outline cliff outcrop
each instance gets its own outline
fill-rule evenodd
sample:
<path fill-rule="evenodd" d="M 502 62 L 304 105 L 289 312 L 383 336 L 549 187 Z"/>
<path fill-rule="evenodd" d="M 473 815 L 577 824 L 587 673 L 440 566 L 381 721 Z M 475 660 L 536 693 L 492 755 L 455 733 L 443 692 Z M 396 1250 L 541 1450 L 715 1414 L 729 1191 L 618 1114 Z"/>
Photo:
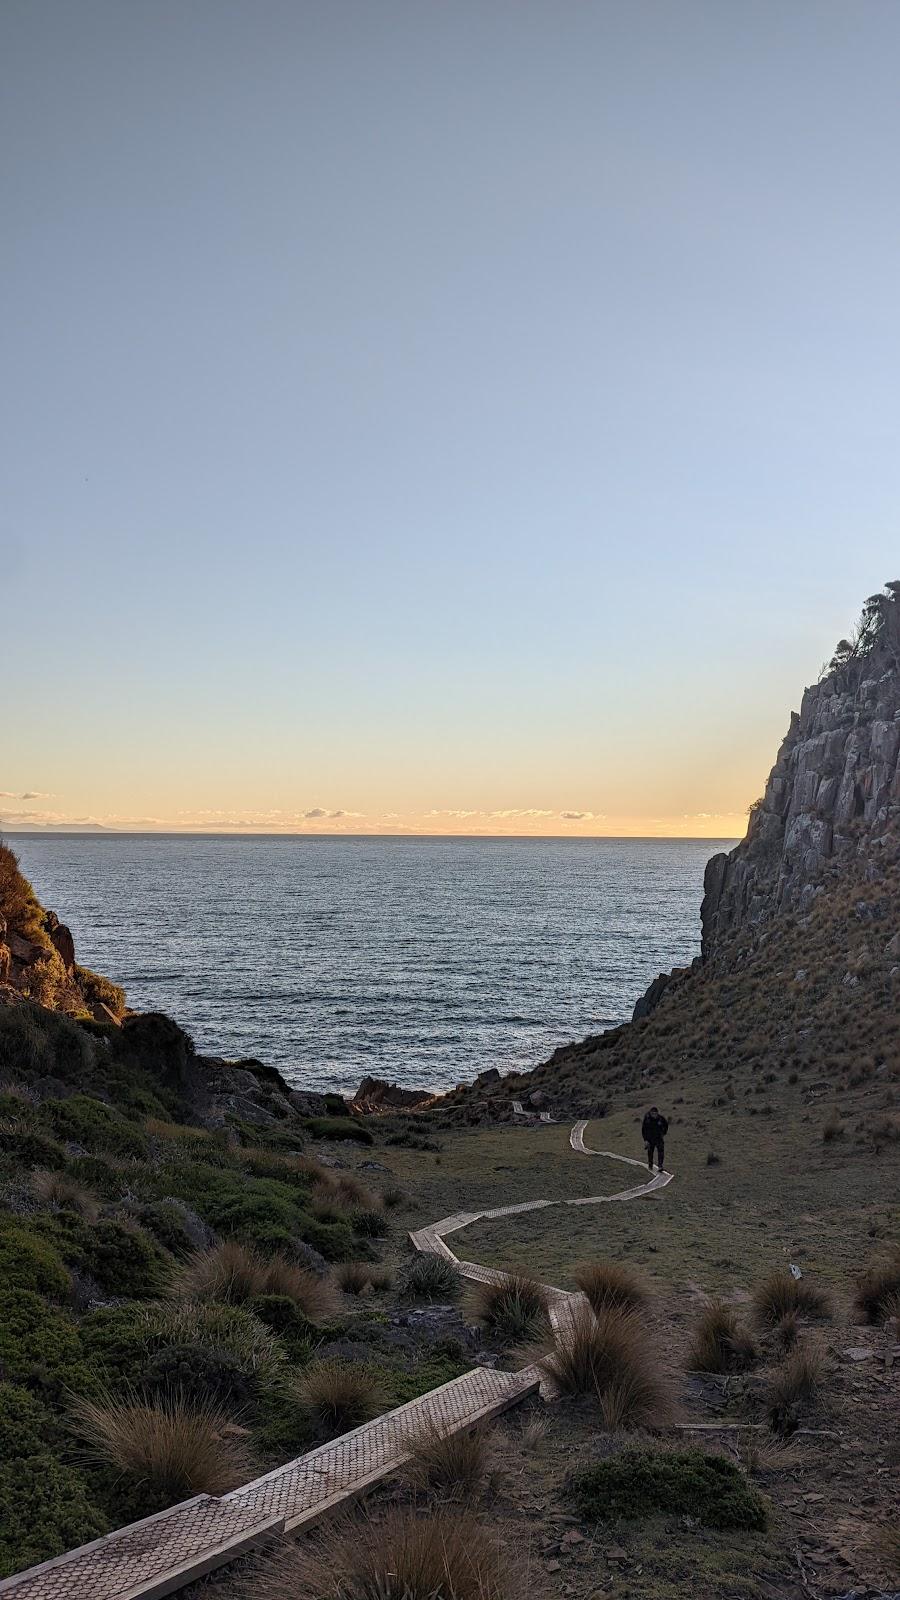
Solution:
<path fill-rule="evenodd" d="M 733 937 L 746 928 L 757 929 L 785 910 L 807 914 L 831 874 L 852 856 L 861 857 L 874 886 L 880 881 L 879 852 L 900 818 L 900 582 L 868 601 L 853 642 L 843 640 L 820 681 L 804 692 L 799 713 L 794 713 L 763 795 L 751 811 L 747 835 L 731 853 L 712 856 L 706 870 L 701 915 L 703 960 L 725 960 Z"/>

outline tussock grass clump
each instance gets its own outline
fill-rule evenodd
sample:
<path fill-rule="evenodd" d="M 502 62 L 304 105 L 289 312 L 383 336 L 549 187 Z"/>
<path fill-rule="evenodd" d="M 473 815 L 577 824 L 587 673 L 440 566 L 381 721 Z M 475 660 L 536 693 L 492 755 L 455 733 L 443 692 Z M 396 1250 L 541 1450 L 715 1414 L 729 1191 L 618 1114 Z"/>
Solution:
<path fill-rule="evenodd" d="M 281 1255 L 266 1257 L 232 1239 L 205 1251 L 194 1252 L 182 1265 L 175 1280 L 175 1292 L 188 1299 L 236 1305 L 248 1304 L 261 1296 L 275 1295 L 290 1298 L 310 1321 L 323 1320 L 335 1312 L 335 1298 L 330 1282 L 306 1270 Z"/>
<path fill-rule="evenodd" d="M 838 1110 L 836 1108 L 830 1115 L 823 1126 L 822 1135 L 823 1143 L 832 1143 L 840 1140 L 845 1136 L 846 1128 Z"/>
<path fill-rule="evenodd" d="M 751 1485 L 737 1467 L 723 1456 L 707 1455 L 699 1451 L 626 1450 L 579 1473 L 573 1480 L 576 1504 L 581 1515 L 587 1519 L 642 1518 L 660 1513 L 691 1516 L 710 1528 L 764 1529 L 766 1522 L 766 1505 L 757 1489 Z"/>
<path fill-rule="evenodd" d="M 437 1506 L 421 1516 L 412 1508 L 400 1507 L 391 1509 L 382 1520 L 342 1521 L 311 1541 L 281 1549 L 260 1574 L 254 1574 L 244 1595 L 249 1600 L 352 1600 L 522 1600 L 524 1590 L 506 1542 L 497 1531 L 488 1531 L 470 1511 Z"/>
<path fill-rule="evenodd" d="M 635 1310 L 643 1306 L 648 1298 L 647 1286 L 638 1273 L 624 1264 L 610 1260 L 599 1260 L 578 1266 L 574 1273 L 574 1279 L 578 1287 L 585 1295 L 594 1311 L 599 1313 L 611 1307 Z"/>
<path fill-rule="evenodd" d="M 212 1404 L 195 1404 L 175 1394 L 150 1404 L 131 1395 L 117 1397 L 107 1393 L 94 1398 L 81 1396 L 72 1406 L 72 1423 L 93 1459 L 144 1485 L 167 1504 L 202 1493 L 220 1496 L 251 1478 L 254 1466 L 243 1439 L 232 1431 L 229 1415 Z"/>
<path fill-rule="evenodd" d="M 867 1323 L 875 1325 L 885 1320 L 887 1315 L 897 1315 L 896 1310 L 888 1311 L 888 1304 L 900 1295 L 900 1247 L 896 1247 L 887 1255 L 870 1263 L 857 1282 L 854 1304 L 857 1311 Z"/>
<path fill-rule="evenodd" d="M 600 1401 L 608 1427 L 636 1426 L 666 1419 L 672 1405 L 656 1360 L 647 1343 L 643 1329 L 634 1313 L 613 1307 L 594 1315 L 588 1307 L 582 1307 L 555 1332 L 546 1366 L 564 1394 L 594 1396 Z"/>
<path fill-rule="evenodd" d="M 300 1404 L 318 1428 L 331 1434 L 340 1433 L 369 1420 L 383 1409 L 386 1399 L 379 1376 L 363 1365 L 327 1357 L 311 1363 L 301 1374 L 296 1385 L 296 1395 Z"/>
<path fill-rule="evenodd" d="M 805 1320 L 825 1320 L 832 1316 L 832 1303 L 827 1293 L 806 1279 L 795 1280 L 788 1272 L 774 1270 L 754 1290 L 752 1298 L 753 1311 L 758 1324 L 763 1327 L 773 1327 L 792 1313 Z"/>
<path fill-rule="evenodd" d="M 404 1190 L 398 1185 L 390 1185 L 385 1189 L 382 1197 L 384 1205 L 389 1209 L 396 1209 L 405 1206 L 408 1202 L 409 1198 Z"/>
<path fill-rule="evenodd" d="M 534 1341 L 545 1331 L 548 1321 L 549 1301 L 545 1290 L 539 1282 L 523 1274 L 511 1274 L 502 1282 L 479 1284 L 475 1294 L 475 1313 L 478 1321 L 505 1342 Z"/>
<path fill-rule="evenodd" d="M 30 1174 L 30 1186 L 35 1197 L 43 1204 L 54 1209 L 70 1212 L 86 1221 L 95 1221 L 99 1214 L 101 1204 L 89 1190 L 65 1173 L 48 1169 L 37 1169 Z"/>
<path fill-rule="evenodd" d="M 768 1410 L 773 1428 L 783 1436 L 793 1432 L 799 1424 L 802 1413 L 814 1399 L 820 1388 L 824 1373 L 824 1357 L 817 1345 L 797 1344 L 774 1370 L 769 1380 L 767 1395 Z"/>
<path fill-rule="evenodd" d="M 487 1430 L 483 1427 L 452 1433 L 433 1425 L 424 1429 L 413 1442 L 411 1459 L 406 1473 L 416 1487 L 470 1493 L 478 1487 L 487 1474 L 491 1456 L 491 1446 Z"/>
<path fill-rule="evenodd" d="M 692 1370 L 713 1373 L 733 1373 L 745 1371 L 753 1365 L 758 1355 L 757 1345 L 748 1331 L 742 1327 L 734 1309 L 719 1300 L 712 1300 L 699 1315 L 694 1328 L 689 1357 L 689 1366 Z"/>
<path fill-rule="evenodd" d="M 246 1374 L 263 1382 L 272 1382 L 279 1376 L 284 1365 L 284 1352 L 278 1340 L 266 1325 L 246 1307 L 194 1301 L 177 1306 L 161 1302 L 144 1307 L 133 1321 L 140 1348 L 150 1351 L 161 1346 L 199 1346 L 224 1352 L 234 1357 Z M 96 1313 L 98 1317 L 115 1313 Z"/>
<path fill-rule="evenodd" d="M 407 1300 L 454 1301 L 461 1297 L 463 1281 L 457 1265 L 444 1257 L 429 1253 L 418 1253 L 403 1270 L 399 1280 L 400 1297 Z"/>
<path fill-rule="evenodd" d="M 336 1281 L 344 1293 L 355 1296 L 382 1291 L 390 1287 L 392 1276 L 390 1269 L 359 1261 L 350 1261 L 339 1265 L 335 1272 Z"/>

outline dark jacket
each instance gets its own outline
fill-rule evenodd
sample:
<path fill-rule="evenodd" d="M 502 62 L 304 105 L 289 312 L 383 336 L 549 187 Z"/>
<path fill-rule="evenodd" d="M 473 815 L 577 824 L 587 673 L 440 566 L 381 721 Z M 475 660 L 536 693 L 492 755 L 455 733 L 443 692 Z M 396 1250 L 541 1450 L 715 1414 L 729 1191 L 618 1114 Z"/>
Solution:
<path fill-rule="evenodd" d="M 668 1120 L 661 1115 L 654 1116 L 648 1110 L 643 1119 L 641 1132 L 644 1143 L 655 1146 L 662 1141 L 668 1130 Z"/>

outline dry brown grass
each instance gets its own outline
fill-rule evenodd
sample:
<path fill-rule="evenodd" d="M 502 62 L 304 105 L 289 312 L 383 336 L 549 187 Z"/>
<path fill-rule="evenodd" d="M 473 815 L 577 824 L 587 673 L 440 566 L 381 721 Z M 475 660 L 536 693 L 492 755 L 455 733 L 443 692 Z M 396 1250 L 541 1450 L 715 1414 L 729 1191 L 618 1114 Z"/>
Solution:
<path fill-rule="evenodd" d="M 834 1313 L 828 1293 L 805 1279 L 795 1280 L 790 1274 L 779 1269 L 772 1272 L 753 1291 L 752 1302 L 755 1318 L 761 1327 L 773 1327 L 791 1314 L 805 1320 L 826 1320 Z"/>
<path fill-rule="evenodd" d="M 900 1296 L 900 1247 L 896 1247 L 888 1254 L 871 1262 L 857 1281 L 854 1306 L 864 1321 L 873 1325 L 882 1322 L 887 1315 L 896 1315 L 894 1311 L 887 1311 L 888 1303 L 896 1296 Z"/>
<path fill-rule="evenodd" d="M 281 1255 L 265 1258 L 253 1249 L 231 1240 L 204 1251 L 194 1252 L 181 1266 L 174 1282 L 175 1292 L 183 1298 L 202 1301 L 212 1300 L 234 1305 L 246 1304 L 262 1294 L 284 1295 L 291 1299 L 311 1321 L 325 1320 L 335 1312 L 336 1300 L 331 1283 L 302 1268 Z"/>
<path fill-rule="evenodd" d="M 671 1400 L 656 1359 L 647 1342 L 643 1328 L 633 1312 L 610 1306 L 596 1315 L 587 1307 L 581 1307 L 556 1333 L 547 1360 L 547 1368 L 565 1394 L 595 1396 L 608 1414 L 615 1417 L 614 1427 L 635 1426 L 664 1420 L 671 1412 Z"/>
<path fill-rule="evenodd" d="M 392 1280 L 392 1274 L 388 1268 L 359 1261 L 341 1263 L 335 1270 L 335 1280 L 344 1293 L 354 1296 L 383 1291 L 390 1287 Z"/>
<path fill-rule="evenodd" d="M 502 1529 L 487 1530 L 468 1509 L 430 1508 L 424 1516 L 407 1507 L 395 1507 L 381 1519 L 345 1520 L 305 1543 L 282 1548 L 260 1573 L 255 1573 L 242 1593 L 246 1600 L 370 1600 L 527 1600 L 527 1585 L 523 1584 Z"/>
<path fill-rule="evenodd" d="M 100 1211 L 100 1202 L 90 1191 L 65 1174 L 47 1169 L 35 1169 L 30 1175 L 30 1186 L 36 1198 L 43 1204 L 56 1209 L 68 1211 L 87 1221 L 95 1221 Z"/>
<path fill-rule="evenodd" d="M 416 1487 L 470 1494 L 482 1483 L 488 1472 L 491 1459 L 491 1444 L 487 1428 L 481 1427 L 450 1433 L 435 1424 L 424 1429 L 413 1442 L 411 1459 L 407 1468 L 407 1476 Z"/>
<path fill-rule="evenodd" d="M 803 1343 L 797 1345 L 772 1372 L 767 1389 L 767 1402 L 772 1425 L 779 1434 L 788 1435 L 796 1429 L 803 1413 L 818 1393 L 824 1376 L 824 1355 L 815 1344 Z"/>
<path fill-rule="evenodd" d="M 495 1283 L 482 1283 L 477 1286 L 474 1296 L 475 1314 L 478 1321 L 505 1342 L 518 1343 L 535 1340 L 543 1334 L 548 1324 L 549 1299 L 543 1286 L 534 1279 L 522 1274 L 510 1273 L 503 1281 Z"/>
<path fill-rule="evenodd" d="M 582 1264 L 575 1269 L 574 1281 L 585 1295 L 594 1311 L 598 1313 L 612 1307 L 636 1310 L 644 1306 L 649 1296 L 647 1285 L 638 1273 L 624 1264 L 610 1260 L 600 1260 Z"/>
<path fill-rule="evenodd" d="M 331 1434 L 340 1433 L 371 1419 L 383 1409 L 385 1397 L 380 1377 L 363 1365 L 334 1358 L 327 1358 L 310 1363 L 299 1376 L 295 1391 L 299 1401 L 317 1427 Z"/>
<path fill-rule="evenodd" d="M 757 1358 L 758 1352 L 754 1339 L 741 1324 L 733 1308 L 718 1300 L 712 1300 L 699 1315 L 694 1327 L 688 1362 L 689 1368 L 696 1371 L 719 1373 L 734 1373 L 747 1370 Z"/>
<path fill-rule="evenodd" d="M 212 1405 L 193 1404 L 179 1395 L 151 1404 L 131 1396 L 117 1397 L 107 1393 L 94 1398 L 81 1396 L 72 1406 L 72 1424 L 94 1460 L 150 1487 L 154 1494 L 171 1503 L 202 1493 L 221 1495 L 252 1478 L 254 1464 L 242 1436 L 234 1432 L 230 1416 Z"/>

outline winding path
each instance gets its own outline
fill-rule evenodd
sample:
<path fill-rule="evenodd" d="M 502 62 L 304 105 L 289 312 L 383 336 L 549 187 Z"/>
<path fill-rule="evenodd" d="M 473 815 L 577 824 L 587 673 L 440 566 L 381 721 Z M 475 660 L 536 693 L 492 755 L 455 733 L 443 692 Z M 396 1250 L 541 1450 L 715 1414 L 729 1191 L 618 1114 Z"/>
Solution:
<path fill-rule="evenodd" d="M 218 1499 L 204 1494 L 0 1582 L 0 1594 L 27 1600 L 160 1600 L 254 1547 L 306 1527 L 349 1502 L 404 1465 L 422 1428 L 436 1426 L 446 1433 L 459 1432 L 493 1416 L 538 1390 L 547 1400 L 555 1396 L 554 1388 L 539 1363 L 512 1374 L 480 1367 Z M 673 1175 L 665 1170 L 630 1190 L 566 1201 L 541 1199 L 508 1206 L 454 1214 L 409 1235 L 415 1249 L 440 1255 L 456 1263 L 464 1279 L 500 1283 L 511 1274 L 456 1258 L 443 1237 L 481 1219 L 503 1217 L 556 1205 L 604 1204 L 653 1194 L 671 1181 Z M 552 1325 L 559 1330 L 585 1301 L 583 1297 L 546 1284 Z M 585 1121 L 572 1128 L 569 1142 L 575 1153 L 605 1157 L 641 1167 L 641 1161 L 614 1152 L 589 1150 L 584 1141 Z"/>

